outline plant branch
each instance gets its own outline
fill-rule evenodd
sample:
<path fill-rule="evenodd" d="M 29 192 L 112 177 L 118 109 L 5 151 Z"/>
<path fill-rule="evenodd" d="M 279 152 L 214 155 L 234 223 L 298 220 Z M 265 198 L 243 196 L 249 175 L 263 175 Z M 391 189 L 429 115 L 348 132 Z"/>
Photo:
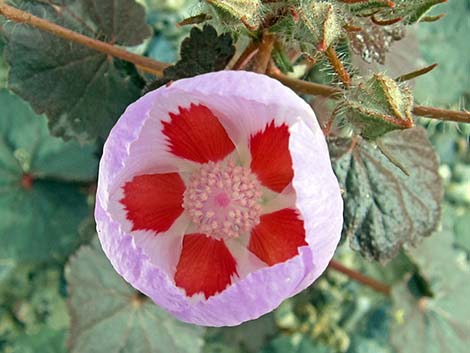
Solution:
<path fill-rule="evenodd" d="M 250 43 L 244 50 L 235 63 L 232 67 L 232 70 L 240 70 L 244 68 L 249 62 L 257 52 L 259 48 L 259 44 L 258 42 L 253 40 Z"/>
<path fill-rule="evenodd" d="M 92 49 L 134 64 L 144 71 L 159 76 L 163 75 L 163 70 L 170 65 L 153 59 L 132 53 L 112 45 L 75 32 L 51 22 L 5 4 L 3 0 L 0 0 L 0 14 L 10 20 L 20 23 L 24 23 L 48 32 L 65 39 L 88 47 Z M 289 77 L 281 73 L 271 69 L 268 74 L 300 94 L 317 95 L 335 99 L 339 98 L 343 91 L 341 88 L 305 81 Z M 413 107 L 413 114 L 420 116 L 447 121 L 470 123 L 470 112 L 448 110 L 425 106 L 417 106 Z M 265 66 L 269 66 L 270 52 Z"/>
<path fill-rule="evenodd" d="M 268 75 L 276 79 L 300 94 L 317 95 L 332 98 L 336 98 L 338 94 L 343 93 L 342 89 L 336 87 L 304 81 L 299 79 L 292 78 L 288 76 L 278 72 L 269 71 Z"/>
<path fill-rule="evenodd" d="M 374 279 L 370 277 L 366 276 L 359 272 L 348 268 L 343 265 L 335 260 L 331 260 L 329 267 L 334 270 L 344 274 L 350 278 L 373 289 L 374 290 L 388 296 L 390 295 L 391 288 L 387 285 Z"/>
<path fill-rule="evenodd" d="M 431 65 L 415 71 L 404 74 L 396 78 L 395 77 L 395 81 L 400 82 L 404 82 L 409 80 L 414 79 L 427 73 L 431 71 L 439 65 L 436 63 Z"/>
<path fill-rule="evenodd" d="M 335 87 L 301 80 L 289 77 L 279 72 L 268 72 L 268 75 L 278 80 L 295 91 L 299 93 L 311 95 L 317 95 L 327 97 L 331 99 L 336 99 L 341 97 L 342 89 Z M 451 121 L 465 123 L 470 123 L 470 112 L 466 111 L 449 110 L 426 106 L 417 105 L 413 108 L 412 113 L 417 116 L 421 116 L 444 121 Z"/>
<path fill-rule="evenodd" d="M 329 46 L 325 53 L 330 63 L 345 87 L 349 87 L 351 84 L 351 79 L 349 74 L 339 58 L 333 46 Z"/>
<path fill-rule="evenodd" d="M 256 54 L 254 66 L 254 71 L 260 73 L 266 73 L 271 57 L 274 46 L 275 36 L 266 32 L 264 32 L 262 37 L 257 54 Z"/>
<path fill-rule="evenodd" d="M 89 37 L 78 33 L 36 16 L 29 13 L 13 7 L 6 4 L 0 0 L 0 14 L 10 20 L 20 23 L 24 23 L 45 31 L 65 39 L 85 46 L 92 49 L 117 58 L 133 63 L 144 71 L 160 76 L 163 74 L 163 70 L 168 66 L 168 64 L 156 61 L 150 58 L 138 55 L 112 45 Z"/>
<path fill-rule="evenodd" d="M 443 109 L 427 106 L 422 106 L 418 105 L 413 108 L 412 112 L 416 115 L 440 120 L 445 121 L 451 121 L 465 123 L 470 123 L 470 111 L 463 111 L 449 110 Z"/>

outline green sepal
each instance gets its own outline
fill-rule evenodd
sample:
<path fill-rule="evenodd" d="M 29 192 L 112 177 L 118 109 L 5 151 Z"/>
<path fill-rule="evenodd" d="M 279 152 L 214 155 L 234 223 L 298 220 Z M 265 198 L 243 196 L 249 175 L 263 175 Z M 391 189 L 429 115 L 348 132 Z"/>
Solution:
<path fill-rule="evenodd" d="M 375 139 L 393 130 L 410 128 L 414 126 L 413 118 L 411 113 L 413 105 L 413 96 L 407 87 L 398 85 L 393 79 L 381 74 L 374 74 L 372 77 L 349 90 L 340 105 L 344 118 L 360 131 L 362 136 L 368 139 Z"/>

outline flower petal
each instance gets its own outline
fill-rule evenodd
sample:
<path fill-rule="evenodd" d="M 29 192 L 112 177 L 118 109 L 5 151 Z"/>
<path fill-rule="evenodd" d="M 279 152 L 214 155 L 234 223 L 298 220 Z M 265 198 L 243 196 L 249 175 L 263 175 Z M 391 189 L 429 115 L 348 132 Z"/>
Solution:
<path fill-rule="evenodd" d="M 308 286 L 323 272 L 331 258 L 339 240 L 342 226 L 342 205 L 339 187 L 331 168 L 326 142 L 310 106 L 289 89 L 269 77 L 253 73 L 223 71 L 180 80 L 149 93 L 129 107 L 113 129 L 105 145 L 101 162 L 95 212 L 98 234 L 104 251 L 117 271 L 130 283 L 180 320 L 201 325 L 214 326 L 232 326 L 258 317 L 276 308 L 283 300 L 296 294 Z M 176 262 L 165 267 L 150 255 L 164 252 L 171 256 L 170 250 L 158 242 L 136 241 L 135 235 L 142 231 L 131 232 L 120 202 L 123 183 L 136 175 L 181 171 L 182 162 L 189 172 L 198 164 L 174 155 L 167 148 L 168 138 L 163 134 L 162 121 L 170 121 L 169 111 L 178 114 L 179 106 L 188 108 L 192 104 L 206 105 L 217 117 L 235 144 L 244 143 L 249 162 L 248 144 L 250 136 L 261 131 L 274 120 L 274 126 L 285 124 L 290 128 L 289 148 L 294 176 L 288 188 L 292 187 L 296 195 L 295 206 L 304 222 L 307 246 L 298 248 L 299 255 L 275 265 L 250 271 L 253 267 L 250 258 L 245 273 L 236 253 L 238 278 L 222 291 L 206 299 L 203 294 L 188 297 L 184 290 L 175 285 Z M 173 256 L 178 260 L 180 250 L 176 250 Z M 172 236 L 172 227 L 165 234 Z M 277 206 L 270 208 L 271 212 L 277 211 Z M 110 208 L 110 203 L 120 207 Z"/>
<path fill-rule="evenodd" d="M 203 105 L 199 105 L 191 104 L 189 108 L 179 107 L 179 114 L 170 113 L 171 121 L 167 122 L 163 121 L 163 133 L 168 139 L 170 150 L 174 155 L 199 163 L 206 163 L 210 161 L 217 161 L 221 160 L 234 150 L 235 146 L 228 136 L 224 128 L 221 124 L 216 116 L 212 113 L 210 109 Z"/>
<path fill-rule="evenodd" d="M 178 173 L 168 173 L 166 174 L 149 174 L 137 176 L 124 185 L 124 197 L 120 202 L 124 205 L 127 212 L 127 219 L 131 221 L 132 225 L 132 230 L 152 230 L 158 233 L 168 230 L 174 222 L 183 212 L 183 194 L 185 190 L 185 185 Z"/>
<path fill-rule="evenodd" d="M 261 131 L 274 120 L 277 127 L 285 123 L 290 126 L 301 118 L 309 117 L 306 123 L 312 128 L 316 121 L 315 117 L 310 106 L 290 89 L 265 75 L 242 71 L 221 71 L 198 76 L 190 79 L 178 80 L 169 87 L 183 94 L 190 95 L 194 101 L 207 106 L 218 118 L 232 140 L 237 146 L 249 143 L 249 137 Z"/>
<path fill-rule="evenodd" d="M 175 286 L 174 281 L 165 271 L 155 266 L 142 249 L 134 245 L 133 236 L 124 233 L 118 222 L 112 219 L 102 206 L 101 202 L 97 200 L 95 212 L 98 234 L 104 251 L 118 273 L 136 288 L 182 321 L 208 326 L 234 326 L 248 320 L 255 319 L 279 306 L 282 301 L 291 296 L 312 270 L 312 254 L 309 247 L 301 247 L 299 256 L 280 264 L 258 270 L 231 285 L 221 293 L 213 296 L 206 300 L 196 301 L 186 295 L 183 290 Z"/>
<path fill-rule="evenodd" d="M 277 192 L 281 192 L 291 181 L 293 177 L 292 162 L 288 147 L 289 139 L 289 133 L 287 125 L 283 124 L 276 127 L 273 120 L 269 125 L 266 125 L 265 129 L 255 134 L 250 137 L 251 167 L 252 171 L 257 175 L 263 185 Z"/>
<path fill-rule="evenodd" d="M 110 133 L 103 148 L 103 154 L 100 162 L 99 177 L 100 185 L 97 195 L 106 211 L 111 212 L 110 208 L 117 206 L 111 204 L 121 200 L 115 194 L 120 192 L 122 185 L 136 175 L 178 172 L 182 170 L 181 165 L 190 163 L 168 152 L 166 137 L 162 131 L 162 120 L 170 120 L 169 112 L 177 112 L 179 106 L 188 106 L 195 100 L 182 92 L 176 94 L 170 90 L 161 89 L 148 93 L 128 107 Z"/>
<path fill-rule="evenodd" d="M 204 234 L 195 233 L 186 235 L 183 237 L 183 245 L 175 276 L 175 282 L 178 287 L 183 288 L 188 296 L 192 296 L 198 293 L 203 293 L 206 299 L 224 290 L 227 286 L 231 284 L 231 276 L 237 275 L 236 262 L 226 246 L 223 240 L 219 240 L 209 237 Z"/>
<path fill-rule="evenodd" d="M 250 241 L 248 247 L 255 255 L 266 263 L 271 266 L 275 264 L 283 262 L 299 254 L 299 247 L 306 245 L 303 221 L 299 219 L 296 210 L 287 208 L 268 214 L 262 215 L 260 219 L 260 223 L 252 229 Z"/>
<path fill-rule="evenodd" d="M 299 121 L 290 128 L 291 137 L 289 143 L 289 147 L 293 161 L 294 177 L 292 183 L 297 195 L 296 207 L 303 219 L 306 232 L 306 240 L 314 252 L 313 261 L 313 270 L 297 288 L 296 293 L 306 288 L 317 278 L 321 275 L 328 265 L 340 240 L 343 220 L 343 203 L 338 182 L 332 169 L 327 145 L 320 128 L 309 129 L 303 121 Z"/>

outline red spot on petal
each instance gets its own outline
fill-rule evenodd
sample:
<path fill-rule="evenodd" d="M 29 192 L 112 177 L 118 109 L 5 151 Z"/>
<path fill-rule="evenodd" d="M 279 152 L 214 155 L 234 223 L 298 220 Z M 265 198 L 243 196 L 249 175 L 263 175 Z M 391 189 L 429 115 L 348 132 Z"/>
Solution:
<path fill-rule="evenodd" d="M 202 163 L 206 163 L 210 161 L 218 161 L 223 159 L 236 148 L 216 116 L 206 106 L 191 104 L 189 108 L 190 109 L 179 107 L 179 114 L 169 113 L 171 120 L 170 122 L 162 122 L 163 126 L 163 133 L 168 139 L 170 151 L 177 156 L 196 162 Z"/>
<path fill-rule="evenodd" d="M 194 294 L 202 292 L 206 299 L 215 294 L 222 291 L 231 284 L 231 279 L 232 275 L 237 275 L 236 262 L 234 258 L 226 246 L 223 240 L 218 240 L 203 234 L 193 233 L 184 236 L 182 250 L 175 274 L 175 282 L 178 287 L 183 288 L 188 296 L 193 296 Z"/>
<path fill-rule="evenodd" d="M 260 223 L 252 229 L 251 236 L 248 249 L 264 262 L 271 266 L 272 265 L 283 262 L 297 255 L 298 253 L 298 248 L 307 244 L 305 240 L 305 232 L 303 222 L 298 216 L 296 210 L 287 208 L 268 214 L 260 216 Z"/>
<path fill-rule="evenodd" d="M 127 212 L 127 218 L 133 223 L 132 230 L 151 230 L 157 232 L 162 232 L 167 231 L 183 211 L 183 194 L 185 190 L 185 185 L 178 173 L 169 173 L 167 174 L 149 174 L 137 176 L 124 185 L 124 197 L 120 202 L 124 205 Z"/>
<path fill-rule="evenodd" d="M 293 177 L 292 160 L 288 149 L 289 137 L 289 132 L 286 123 L 275 128 L 273 120 L 265 129 L 251 136 L 250 141 L 250 149 L 252 158 L 251 167 L 252 171 L 256 174 L 263 185 L 277 192 L 281 192 L 291 181 Z"/>

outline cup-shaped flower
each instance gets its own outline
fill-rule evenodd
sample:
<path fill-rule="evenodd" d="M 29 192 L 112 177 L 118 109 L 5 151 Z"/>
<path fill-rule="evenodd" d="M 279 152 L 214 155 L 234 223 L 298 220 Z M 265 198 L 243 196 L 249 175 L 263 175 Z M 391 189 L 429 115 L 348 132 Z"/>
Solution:
<path fill-rule="evenodd" d="M 223 71 L 180 80 L 149 93 L 128 107 L 111 132 L 105 144 L 100 166 L 95 215 L 99 237 L 104 250 L 118 273 L 136 288 L 182 321 L 211 326 L 235 325 L 260 316 L 276 308 L 282 301 L 309 286 L 326 268 L 338 243 L 342 226 L 342 203 L 339 187 L 331 167 L 327 146 L 314 114 L 309 105 L 288 88 L 266 76 L 247 72 Z"/>

